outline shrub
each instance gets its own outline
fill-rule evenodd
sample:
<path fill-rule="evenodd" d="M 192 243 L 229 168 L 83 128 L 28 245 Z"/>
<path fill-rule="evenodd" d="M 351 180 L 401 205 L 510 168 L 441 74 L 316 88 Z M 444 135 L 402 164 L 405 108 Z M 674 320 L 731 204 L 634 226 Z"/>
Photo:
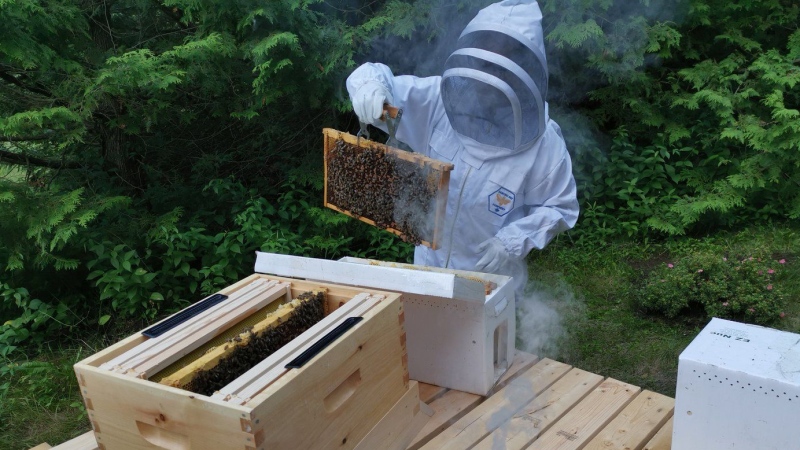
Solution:
<path fill-rule="evenodd" d="M 785 260 L 775 260 L 762 254 L 734 257 L 710 253 L 697 253 L 673 262 L 667 262 L 649 273 L 637 296 L 638 304 L 646 311 L 662 314 L 670 319 L 698 313 L 707 318 L 717 317 L 762 324 L 768 323 L 780 317 L 785 298 L 779 277 Z"/>
<path fill-rule="evenodd" d="M 95 220 L 82 223 L 72 217 L 77 212 L 50 220 L 51 230 L 36 222 L 14 224 L 0 223 L 0 232 L 6 226 L 18 235 L 32 234 L 36 246 L 21 247 L 28 250 L 13 267 L 9 262 L 16 254 L 0 249 L 0 358 L 7 357 L 24 346 L 62 338 L 65 334 L 89 327 L 97 329 L 116 319 L 153 321 L 188 305 L 252 273 L 256 250 L 330 259 L 348 256 L 410 262 L 414 248 L 392 234 L 318 205 L 321 196 L 321 176 L 302 180 L 289 174 L 285 183 L 271 189 L 250 187 L 232 177 L 210 180 L 205 187 L 191 194 L 191 201 L 181 204 L 170 201 L 174 195 L 163 189 L 151 198 L 141 199 L 117 216 L 100 216 Z"/>
<path fill-rule="evenodd" d="M 747 2 L 700 0 L 673 3 L 667 8 L 656 2 L 628 2 L 608 0 L 542 0 L 550 74 L 549 101 L 551 114 L 561 125 L 574 160 L 583 216 L 573 234 L 589 233 L 591 238 L 626 235 L 692 234 L 719 227 L 746 225 L 754 221 L 795 219 L 800 217 L 800 172 L 796 157 L 800 143 L 800 88 L 800 28 L 800 11 L 795 2 L 758 0 Z"/>

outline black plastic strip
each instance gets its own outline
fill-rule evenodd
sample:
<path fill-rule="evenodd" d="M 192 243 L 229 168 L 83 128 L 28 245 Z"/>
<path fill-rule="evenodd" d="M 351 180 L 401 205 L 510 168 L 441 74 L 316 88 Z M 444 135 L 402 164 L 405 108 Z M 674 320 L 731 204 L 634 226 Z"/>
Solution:
<path fill-rule="evenodd" d="M 338 338 L 363 319 L 363 317 L 349 317 L 307 349 L 285 366 L 286 369 L 300 368 Z"/>
<path fill-rule="evenodd" d="M 142 331 L 143 335 L 151 338 L 155 338 L 189 319 L 227 299 L 228 296 L 218 293 L 210 296 L 196 303 L 168 318 L 160 323 Z"/>

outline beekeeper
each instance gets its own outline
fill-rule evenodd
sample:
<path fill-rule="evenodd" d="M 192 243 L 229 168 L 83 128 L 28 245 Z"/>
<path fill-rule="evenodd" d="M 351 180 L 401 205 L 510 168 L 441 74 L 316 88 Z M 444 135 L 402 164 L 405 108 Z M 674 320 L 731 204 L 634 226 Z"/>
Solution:
<path fill-rule="evenodd" d="M 541 23 L 542 15 L 538 4 L 531 0 L 505 0 L 482 9 L 463 31 L 446 63 L 441 77 L 395 76 L 387 66 L 379 63 L 364 63 L 348 77 L 346 85 L 356 113 L 360 120 L 386 130 L 386 123 L 381 120 L 385 104 L 403 108 L 403 115 L 395 136 L 416 152 L 453 164 L 441 247 L 436 251 L 424 246 L 416 246 L 414 264 L 513 275 L 520 289 L 527 278 L 526 256 L 533 249 L 543 249 L 557 234 L 574 226 L 579 212 L 571 161 L 558 124 L 549 118 L 546 99 L 548 75 Z"/>

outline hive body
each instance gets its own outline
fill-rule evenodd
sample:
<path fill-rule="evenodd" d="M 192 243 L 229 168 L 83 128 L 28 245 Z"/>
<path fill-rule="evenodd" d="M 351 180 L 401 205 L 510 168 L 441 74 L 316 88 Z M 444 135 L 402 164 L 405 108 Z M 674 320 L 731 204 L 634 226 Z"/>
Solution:
<path fill-rule="evenodd" d="M 314 282 L 284 279 L 256 274 L 219 292 L 234 297 L 237 291 L 261 279 L 291 284 L 286 297 L 278 301 L 296 299 L 304 292 L 324 292 L 330 314 L 226 386 L 232 394 L 221 399 L 117 371 L 104 365 L 145 343 L 149 339 L 138 333 L 76 364 L 75 371 L 99 447 L 105 449 L 153 449 L 162 448 L 189 449 L 354 448 L 387 413 L 401 400 L 416 395 L 416 383 L 409 382 L 403 325 L 403 309 L 400 295 Z M 362 319 L 297 369 L 285 369 L 285 364 L 310 347 L 349 316 L 358 314 Z M 346 307 L 351 300 L 358 301 L 358 307 Z M 409 411 L 408 420 L 412 420 L 414 411 Z"/>

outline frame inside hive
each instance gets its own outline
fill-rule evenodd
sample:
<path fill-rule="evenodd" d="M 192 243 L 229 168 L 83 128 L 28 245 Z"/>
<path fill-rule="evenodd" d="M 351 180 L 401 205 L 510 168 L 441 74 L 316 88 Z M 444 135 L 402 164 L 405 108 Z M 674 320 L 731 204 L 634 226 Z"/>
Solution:
<path fill-rule="evenodd" d="M 204 395 L 210 396 L 216 391 L 232 382 L 262 360 L 293 340 L 293 339 L 329 314 L 329 307 L 324 288 L 293 295 L 291 301 L 286 298 L 274 301 L 155 374 L 150 380 L 163 384 L 184 389 Z"/>
<path fill-rule="evenodd" d="M 405 241 L 438 249 L 444 218 L 452 165 L 416 153 L 408 152 L 326 127 L 323 131 L 324 136 L 325 174 L 325 206 L 397 235 Z"/>
<path fill-rule="evenodd" d="M 237 386 L 236 380 L 271 355 L 278 352 L 302 333 L 330 315 L 335 309 L 339 315 L 349 312 L 367 312 L 378 297 L 363 292 L 354 296 L 332 295 L 327 288 L 310 286 L 294 281 L 252 277 L 248 283 L 238 283 L 226 290 L 227 300 L 183 322 L 161 335 L 143 342 L 100 366 L 106 370 L 209 396 L 229 386 Z M 228 396 L 224 400 L 239 401 Z"/>

